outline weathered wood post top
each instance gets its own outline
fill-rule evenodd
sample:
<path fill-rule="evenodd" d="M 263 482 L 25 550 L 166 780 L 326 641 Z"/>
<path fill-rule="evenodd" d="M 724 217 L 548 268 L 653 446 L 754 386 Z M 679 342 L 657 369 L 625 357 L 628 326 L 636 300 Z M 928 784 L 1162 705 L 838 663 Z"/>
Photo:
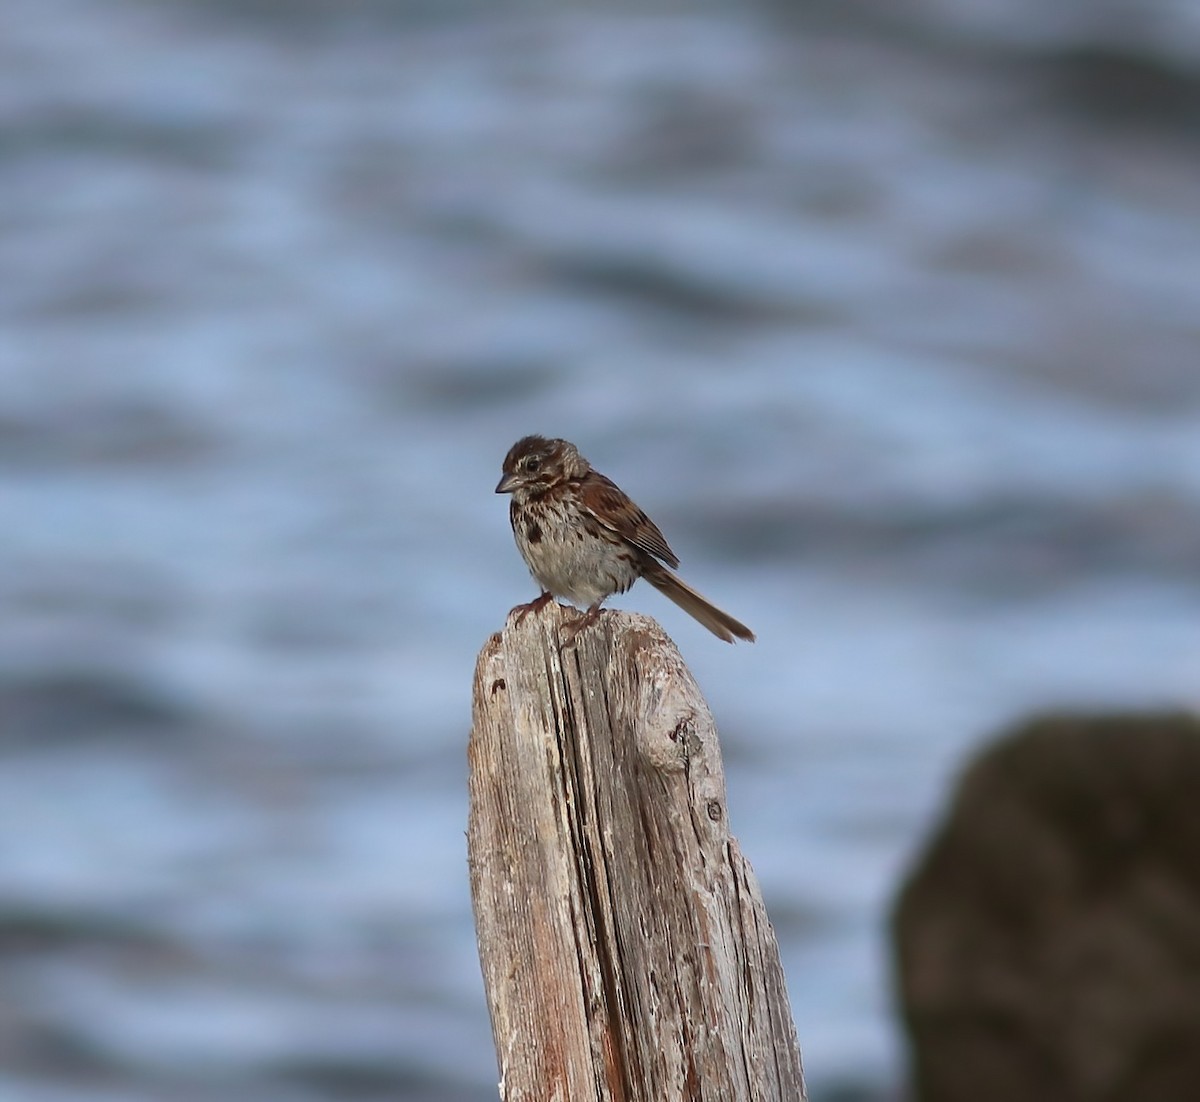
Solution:
<path fill-rule="evenodd" d="M 675 646 L 653 619 L 609 610 L 571 637 L 579 613 L 553 603 L 521 619 L 517 614 L 482 649 L 475 672 L 470 764 L 469 862 L 477 935 L 500 1072 L 500 1097 L 509 1102 L 804 1102 L 806 1091 L 776 943 L 754 875 L 729 830 L 721 759 L 712 716 Z"/>

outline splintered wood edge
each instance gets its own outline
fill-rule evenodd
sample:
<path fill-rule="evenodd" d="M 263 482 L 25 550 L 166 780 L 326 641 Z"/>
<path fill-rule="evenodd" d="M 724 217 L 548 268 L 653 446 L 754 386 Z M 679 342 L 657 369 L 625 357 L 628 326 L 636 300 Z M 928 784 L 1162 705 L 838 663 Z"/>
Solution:
<path fill-rule="evenodd" d="M 587 1017 L 577 976 L 556 967 L 574 958 L 570 929 L 554 917 L 571 895 L 569 874 L 562 861 L 564 854 L 541 848 L 539 840 L 554 835 L 557 817 L 546 749 L 559 718 L 548 714 L 542 664 L 552 659 L 531 617 L 513 632 L 512 626 L 488 639 L 477 660 L 473 699 L 473 725 L 468 749 L 470 800 L 468 844 L 472 899 L 484 981 L 501 1077 L 500 1098 L 532 1098 L 521 1086 L 536 1082 L 539 1101 L 588 1097 L 576 1053 L 588 1051 Z M 520 863 L 531 845 L 548 859 L 539 869 L 541 892 L 528 891 L 530 869 Z"/>

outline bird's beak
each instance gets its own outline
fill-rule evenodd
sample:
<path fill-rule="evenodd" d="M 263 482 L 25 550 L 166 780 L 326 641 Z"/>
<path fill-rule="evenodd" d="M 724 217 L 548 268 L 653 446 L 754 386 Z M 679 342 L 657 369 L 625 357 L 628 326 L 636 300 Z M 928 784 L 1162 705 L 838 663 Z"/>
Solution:
<path fill-rule="evenodd" d="M 495 493 L 499 494 L 504 493 L 511 493 L 516 487 L 518 481 L 514 473 L 506 473 L 500 480 L 495 489 Z"/>

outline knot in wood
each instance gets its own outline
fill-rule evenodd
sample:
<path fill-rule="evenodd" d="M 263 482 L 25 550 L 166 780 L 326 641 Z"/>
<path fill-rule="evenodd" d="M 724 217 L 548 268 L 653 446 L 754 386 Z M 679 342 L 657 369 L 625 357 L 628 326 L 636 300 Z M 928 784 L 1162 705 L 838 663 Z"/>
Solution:
<path fill-rule="evenodd" d="M 689 716 L 685 716 L 679 720 L 668 736 L 671 740 L 677 742 L 686 742 L 686 739 L 694 732 L 693 717 Z"/>

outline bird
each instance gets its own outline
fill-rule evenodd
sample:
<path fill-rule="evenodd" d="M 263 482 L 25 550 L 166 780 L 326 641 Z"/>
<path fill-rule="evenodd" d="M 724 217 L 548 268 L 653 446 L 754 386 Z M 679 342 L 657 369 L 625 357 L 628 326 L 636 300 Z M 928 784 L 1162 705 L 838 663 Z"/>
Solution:
<path fill-rule="evenodd" d="M 574 444 L 564 439 L 530 435 L 518 440 L 506 454 L 496 494 L 510 494 L 510 520 L 516 545 L 542 593 L 522 609 L 521 615 L 539 609 L 556 596 L 587 610 L 575 631 L 598 616 L 602 603 L 613 594 L 625 592 L 642 577 L 719 638 L 727 642 L 756 640 L 752 630 L 714 605 L 674 573 L 680 562 L 657 526 L 611 479 L 593 469 Z"/>

